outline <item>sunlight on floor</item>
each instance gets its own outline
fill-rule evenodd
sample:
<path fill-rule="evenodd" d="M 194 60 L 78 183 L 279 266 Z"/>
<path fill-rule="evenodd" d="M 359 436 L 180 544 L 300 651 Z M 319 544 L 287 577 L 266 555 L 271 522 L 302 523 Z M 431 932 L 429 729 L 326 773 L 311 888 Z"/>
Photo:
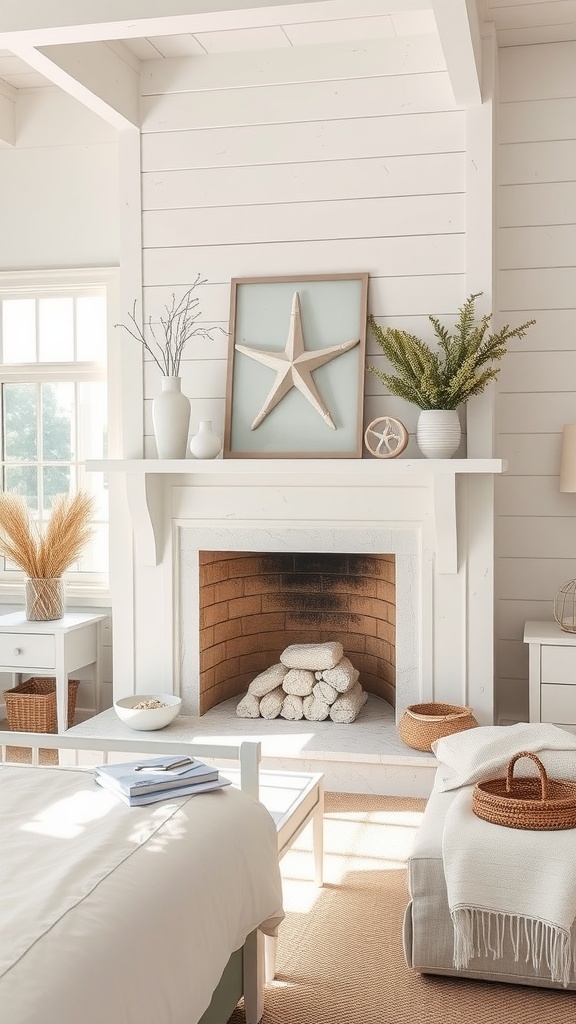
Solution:
<path fill-rule="evenodd" d="M 370 872 L 402 869 L 407 862 L 423 813 L 415 811 L 368 811 L 328 813 L 324 815 L 324 880 L 327 885 L 346 885 L 346 877 L 363 871 Z M 281 862 L 285 911 L 307 914 L 313 907 L 321 892 L 315 885 L 313 879 L 312 833 L 309 825 Z"/>

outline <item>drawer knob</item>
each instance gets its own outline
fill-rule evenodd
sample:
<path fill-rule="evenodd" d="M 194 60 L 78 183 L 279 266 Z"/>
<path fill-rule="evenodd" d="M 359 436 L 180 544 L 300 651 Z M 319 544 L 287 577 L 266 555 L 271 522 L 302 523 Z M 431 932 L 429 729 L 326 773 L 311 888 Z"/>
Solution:
<path fill-rule="evenodd" d="M 13 654 L 16 655 L 20 655 L 22 652 L 21 648 L 17 647 L 16 646 L 13 650 Z"/>

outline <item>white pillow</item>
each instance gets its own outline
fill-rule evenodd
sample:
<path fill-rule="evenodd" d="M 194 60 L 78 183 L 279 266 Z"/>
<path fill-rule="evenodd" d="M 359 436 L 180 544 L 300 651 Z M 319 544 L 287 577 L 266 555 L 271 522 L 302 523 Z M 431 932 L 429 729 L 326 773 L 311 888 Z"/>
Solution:
<path fill-rule="evenodd" d="M 545 723 L 520 723 L 510 726 L 481 726 L 444 737 L 432 743 L 432 749 L 439 762 L 436 786 L 440 791 L 446 791 L 494 778 L 505 777 L 509 760 L 515 754 L 524 750 L 536 753 L 551 778 L 576 781 L 576 735 L 554 725 Z M 514 776 L 537 776 L 537 767 L 529 758 L 518 760 L 514 767 Z"/>

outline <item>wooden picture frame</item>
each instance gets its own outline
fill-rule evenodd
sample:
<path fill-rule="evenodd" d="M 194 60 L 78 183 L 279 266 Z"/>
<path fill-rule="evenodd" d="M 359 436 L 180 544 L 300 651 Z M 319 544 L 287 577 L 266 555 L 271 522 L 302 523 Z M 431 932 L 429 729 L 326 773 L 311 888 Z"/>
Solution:
<path fill-rule="evenodd" d="M 237 278 L 231 280 L 229 344 L 223 458 L 362 458 L 368 272 L 346 274 Z"/>

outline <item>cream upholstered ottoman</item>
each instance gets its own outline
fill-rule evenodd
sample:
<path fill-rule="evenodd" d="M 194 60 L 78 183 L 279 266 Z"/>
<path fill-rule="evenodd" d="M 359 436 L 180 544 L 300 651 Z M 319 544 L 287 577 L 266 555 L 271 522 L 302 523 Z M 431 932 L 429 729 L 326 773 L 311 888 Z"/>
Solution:
<path fill-rule="evenodd" d="M 562 984 L 551 982 L 544 963 L 540 974 L 534 970 L 530 962 L 516 961 L 510 943 L 505 948 L 505 957 L 496 960 L 489 956 L 474 956 L 466 970 L 456 970 L 453 965 L 453 947 L 454 935 L 449 910 L 442 855 L 443 828 L 447 809 L 460 790 L 441 792 L 435 788 L 430 796 L 408 865 L 408 880 L 410 899 L 405 912 L 403 931 L 404 956 L 408 965 L 421 973 L 439 974 L 552 988 L 563 988 Z M 570 983 L 568 989 L 576 989 L 576 984 Z M 466 787 L 471 795 L 473 787 Z"/>

